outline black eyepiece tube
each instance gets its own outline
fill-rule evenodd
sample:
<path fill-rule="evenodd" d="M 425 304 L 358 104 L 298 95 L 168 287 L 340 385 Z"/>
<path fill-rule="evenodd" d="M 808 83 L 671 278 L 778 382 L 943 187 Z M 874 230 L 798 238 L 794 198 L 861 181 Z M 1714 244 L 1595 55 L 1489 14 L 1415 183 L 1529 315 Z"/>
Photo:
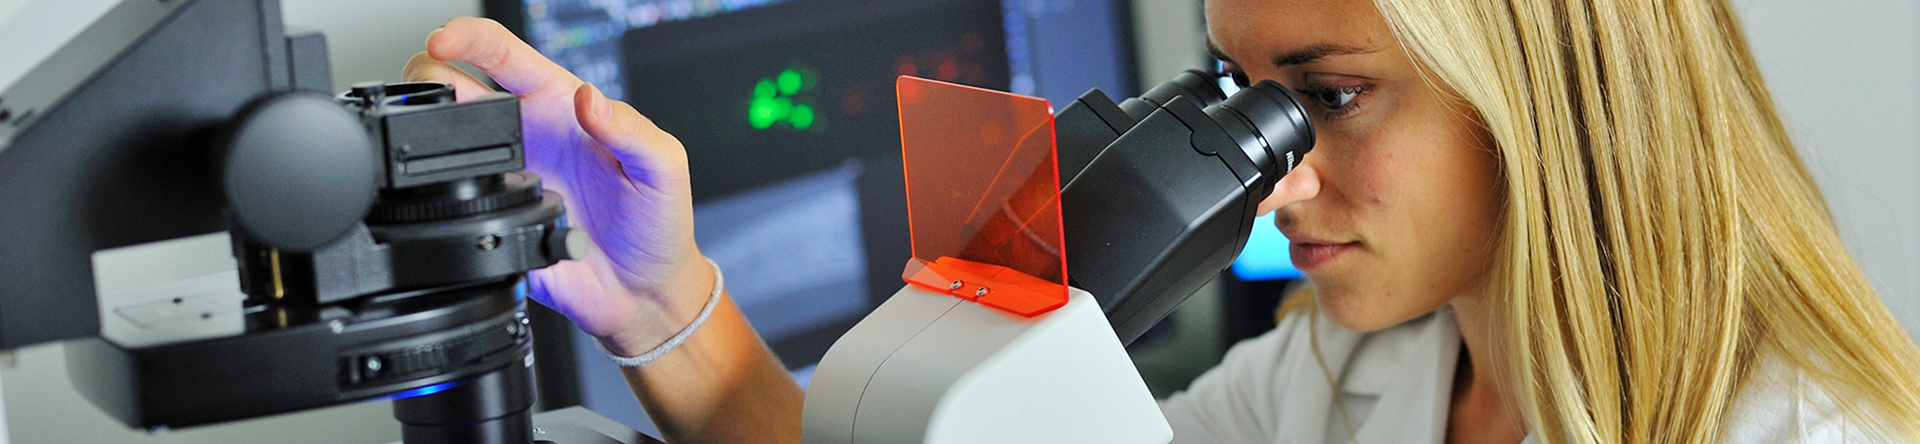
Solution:
<path fill-rule="evenodd" d="M 1280 175 L 1289 173 L 1312 146 L 1316 135 L 1302 106 L 1284 87 L 1270 80 L 1264 80 L 1227 99 L 1214 109 L 1229 110 L 1237 119 L 1223 119 L 1213 109 L 1208 110 L 1223 126 L 1238 124 L 1246 125 L 1261 140 L 1253 141 L 1238 141 L 1243 149 L 1259 164 L 1261 155 L 1273 159 Z"/>
<path fill-rule="evenodd" d="M 1227 98 L 1215 82 L 1216 76 L 1196 70 L 1187 70 L 1169 80 L 1156 85 L 1138 97 L 1124 101 L 1119 106 L 1136 121 L 1144 119 L 1155 110 L 1177 97 L 1184 97 L 1198 107 L 1205 108 L 1218 104 Z"/>
<path fill-rule="evenodd" d="M 1131 343 L 1232 262 L 1245 245 L 1259 204 L 1271 191 L 1280 178 L 1298 164 L 1315 140 L 1306 112 L 1286 88 L 1267 80 L 1226 98 L 1220 96 L 1210 80 L 1190 72 L 1147 93 L 1164 97 L 1170 91 L 1184 89 L 1198 91 L 1164 98 L 1095 157 L 1062 189 L 1062 207 L 1070 283 L 1095 295 L 1122 343 Z M 1145 103 L 1149 97 L 1126 102 Z"/>

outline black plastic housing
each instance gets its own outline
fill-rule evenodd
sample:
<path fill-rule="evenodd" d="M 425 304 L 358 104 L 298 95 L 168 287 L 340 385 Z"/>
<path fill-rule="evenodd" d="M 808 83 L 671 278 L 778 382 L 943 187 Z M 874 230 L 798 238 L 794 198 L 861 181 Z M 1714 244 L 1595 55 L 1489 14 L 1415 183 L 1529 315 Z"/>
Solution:
<path fill-rule="evenodd" d="M 290 305 L 247 309 L 241 329 L 234 330 L 216 317 L 183 316 L 157 326 L 110 328 L 105 335 L 67 343 L 67 367 L 76 388 L 102 410 L 125 423 L 138 428 L 185 427 L 328 406 L 459 381 L 505 367 L 526 365 L 531 341 L 523 324 L 524 300 L 515 293 L 516 280 L 441 290 L 428 296 L 327 307 Z M 384 373 L 368 374 L 365 363 L 372 356 L 381 360 Z"/>
<path fill-rule="evenodd" d="M 359 85 L 353 90 L 341 93 L 338 98 L 342 103 L 361 112 L 373 140 L 384 158 L 381 189 L 397 189 L 518 170 L 525 168 L 520 125 L 486 125 L 481 122 L 519 122 L 519 102 L 512 94 L 495 92 L 455 103 L 452 89 L 442 83 L 408 83 Z"/>
<path fill-rule="evenodd" d="M 1243 90 L 1217 105 L 1202 109 L 1193 100 L 1168 100 L 1105 148 L 1062 191 L 1062 208 L 1070 283 L 1095 295 L 1123 343 L 1131 343 L 1237 257 L 1250 232 L 1257 205 L 1312 146 L 1314 138 L 1309 120 L 1297 101 L 1279 84 L 1268 81 Z"/>
<path fill-rule="evenodd" d="M 226 230 L 222 194 L 210 171 L 213 139 L 230 117 L 262 94 L 293 88 L 278 2 L 254 0 L 123 1 L 0 95 L 0 180 L 0 348 L 11 349 L 44 342 L 96 335 L 100 327 L 91 254 L 97 251 Z"/>

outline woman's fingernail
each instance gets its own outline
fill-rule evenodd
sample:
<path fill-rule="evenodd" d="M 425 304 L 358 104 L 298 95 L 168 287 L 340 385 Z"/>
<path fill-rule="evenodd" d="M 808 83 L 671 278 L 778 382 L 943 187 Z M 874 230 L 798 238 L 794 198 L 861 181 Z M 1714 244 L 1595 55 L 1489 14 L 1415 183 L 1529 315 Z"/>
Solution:
<path fill-rule="evenodd" d="M 604 94 L 597 86 L 590 85 L 594 98 L 593 111 L 596 115 L 595 118 L 602 120 L 609 118 L 612 112 L 610 100 Z"/>

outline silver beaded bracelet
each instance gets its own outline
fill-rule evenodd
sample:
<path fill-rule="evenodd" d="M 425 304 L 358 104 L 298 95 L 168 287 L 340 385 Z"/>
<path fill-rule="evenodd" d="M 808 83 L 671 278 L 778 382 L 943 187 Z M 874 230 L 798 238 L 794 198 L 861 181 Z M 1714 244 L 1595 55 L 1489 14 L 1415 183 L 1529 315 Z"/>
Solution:
<path fill-rule="evenodd" d="M 599 347 L 605 356 L 616 364 L 623 367 L 641 367 L 655 360 L 669 352 L 684 342 L 708 320 L 720 300 L 724 287 L 724 279 L 720 267 L 710 259 L 705 259 L 713 269 L 715 279 L 712 292 L 708 301 L 697 317 L 685 328 L 658 346 L 636 357 L 628 357 L 620 356 L 608 349 L 605 344 L 600 341 L 594 341 Z"/>

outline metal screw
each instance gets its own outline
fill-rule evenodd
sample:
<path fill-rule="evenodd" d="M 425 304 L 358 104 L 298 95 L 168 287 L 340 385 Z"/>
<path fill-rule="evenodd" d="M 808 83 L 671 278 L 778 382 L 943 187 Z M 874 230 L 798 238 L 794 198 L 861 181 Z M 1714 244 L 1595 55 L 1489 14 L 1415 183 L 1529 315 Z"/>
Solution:
<path fill-rule="evenodd" d="M 328 326 L 331 332 L 337 334 L 341 333 L 344 329 L 344 325 L 341 321 L 336 319 L 328 321 Z"/>
<path fill-rule="evenodd" d="M 412 150 L 411 144 L 402 144 L 399 148 L 399 152 L 402 154 L 410 154 Z"/>
<path fill-rule="evenodd" d="M 950 285 L 949 289 L 954 290 L 959 289 L 963 285 L 961 280 L 954 280 Z"/>
<path fill-rule="evenodd" d="M 989 292 L 988 288 L 983 286 L 978 289 L 975 293 L 976 297 L 980 297 L 984 296 Z"/>
<path fill-rule="evenodd" d="M 516 323 L 511 323 L 506 324 L 506 331 L 512 336 L 518 336 L 520 333 L 520 325 Z"/>
<path fill-rule="evenodd" d="M 371 377 L 381 372 L 383 368 L 383 361 L 377 356 L 368 356 L 363 363 L 367 375 Z"/>
<path fill-rule="evenodd" d="M 477 247 L 484 251 L 490 251 L 496 248 L 500 245 L 501 239 L 499 236 L 491 235 L 485 235 L 477 239 Z"/>

